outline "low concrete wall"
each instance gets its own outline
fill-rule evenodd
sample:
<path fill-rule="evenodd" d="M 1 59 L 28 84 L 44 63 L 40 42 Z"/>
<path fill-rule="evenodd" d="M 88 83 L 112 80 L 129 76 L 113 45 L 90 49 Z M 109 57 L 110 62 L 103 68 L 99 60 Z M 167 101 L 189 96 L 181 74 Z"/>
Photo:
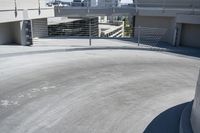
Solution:
<path fill-rule="evenodd" d="M 194 133 L 200 133 L 200 73 L 199 76 L 197 84 L 196 91 L 196 92 L 193 104 L 191 115 L 191 122 L 192 128 Z"/>

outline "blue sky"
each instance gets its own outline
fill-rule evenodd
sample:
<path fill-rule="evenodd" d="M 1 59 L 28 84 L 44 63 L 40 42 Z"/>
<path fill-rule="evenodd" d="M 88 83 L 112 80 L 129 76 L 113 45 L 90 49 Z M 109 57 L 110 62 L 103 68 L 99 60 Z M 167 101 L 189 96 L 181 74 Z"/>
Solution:
<path fill-rule="evenodd" d="M 121 3 L 132 3 L 132 0 L 121 0 Z M 74 0 L 61 0 L 64 1 L 69 1 L 70 2 Z M 46 0 L 48 2 L 53 0 Z"/>

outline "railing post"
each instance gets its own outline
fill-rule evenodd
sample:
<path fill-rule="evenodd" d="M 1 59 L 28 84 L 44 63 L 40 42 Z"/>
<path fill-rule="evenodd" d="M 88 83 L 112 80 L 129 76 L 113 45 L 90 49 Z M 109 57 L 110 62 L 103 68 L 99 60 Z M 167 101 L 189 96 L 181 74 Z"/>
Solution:
<path fill-rule="evenodd" d="M 195 0 L 192 0 L 192 13 L 194 16 L 195 12 L 195 5 L 193 4 L 195 4 L 194 1 Z"/>
<path fill-rule="evenodd" d="M 17 13 L 17 2 L 18 1 L 14 0 L 15 10 L 15 16 L 16 18 L 18 14 Z"/>
<path fill-rule="evenodd" d="M 41 9 L 40 0 L 38 0 L 38 12 L 39 16 L 41 13 Z"/>
<path fill-rule="evenodd" d="M 89 18 L 89 46 L 91 46 L 91 18 Z"/>
<path fill-rule="evenodd" d="M 137 0 L 134 1 L 136 13 L 137 15 L 138 9 L 137 10 L 138 6 L 137 4 L 138 4 Z"/>
<path fill-rule="evenodd" d="M 141 30 L 141 26 L 139 26 L 138 29 L 138 47 L 140 44 L 140 38 Z"/>
<path fill-rule="evenodd" d="M 174 30 L 173 42 L 173 46 L 176 46 L 177 36 L 177 26 Z"/>
<path fill-rule="evenodd" d="M 88 13 L 90 13 L 90 11 L 89 6 L 90 8 L 89 4 L 89 0 L 87 0 L 87 5 Z"/>
<path fill-rule="evenodd" d="M 166 0 L 163 0 L 163 12 L 165 12 L 166 4 Z"/>

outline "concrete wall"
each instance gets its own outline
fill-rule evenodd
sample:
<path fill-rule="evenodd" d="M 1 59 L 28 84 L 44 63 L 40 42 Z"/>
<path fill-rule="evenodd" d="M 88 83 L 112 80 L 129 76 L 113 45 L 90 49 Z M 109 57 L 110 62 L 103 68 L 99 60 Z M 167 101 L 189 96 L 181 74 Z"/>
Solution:
<path fill-rule="evenodd" d="M 46 6 L 45 1 L 46 0 L 15 0 L 18 2 L 15 4 L 14 0 L 1 0 L 0 9 L 0 23 L 10 22 L 19 21 L 30 19 L 36 19 L 48 17 L 53 17 L 54 15 L 54 9 Z M 37 2 L 40 1 L 40 4 Z M 40 13 L 39 11 L 40 8 Z M 15 10 L 16 9 L 18 10 Z"/>
<path fill-rule="evenodd" d="M 14 31 L 16 32 L 12 32 L 12 41 L 17 44 L 21 44 L 21 36 L 20 32 L 21 32 L 20 26 L 20 22 L 16 22 L 12 23 L 12 27 L 11 25 L 12 31 Z"/>
<path fill-rule="evenodd" d="M 47 19 L 45 18 L 43 19 L 36 19 L 32 20 L 32 31 L 33 33 L 32 34 L 33 38 L 37 38 L 44 37 L 48 36 L 48 30 Z"/>
<path fill-rule="evenodd" d="M 27 10 L 29 11 L 23 10 L 18 10 L 17 15 L 16 17 L 15 14 L 14 10 L 12 11 L 0 11 L 0 23 L 10 22 L 19 21 L 26 19 L 37 19 L 41 18 L 54 17 L 54 9 L 52 8 L 47 8 L 45 9 L 41 9 L 41 13 L 39 15 L 39 11 L 38 9 L 32 10 Z"/>
<path fill-rule="evenodd" d="M 183 46 L 189 46 L 196 47 L 200 47 L 200 23 L 199 25 L 195 24 L 182 24 L 181 40 L 180 44 Z"/>
<path fill-rule="evenodd" d="M 158 6 L 173 7 L 180 7 L 191 8 L 192 6 L 196 7 L 200 7 L 200 1 L 198 0 L 138 0 L 136 1 L 142 5 L 140 6 Z"/>
<path fill-rule="evenodd" d="M 26 32 L 25 28 L 26 29 L 24 21 L 19 21 L 15 22 L 5 23 L 0 23 L 0 44 L 13 44 L 13 43 L 15 44 L 26 45 Z"/>
<path fill-rule="evenodd" d="M 0 44 L 11 44 L 13 43 L 23 45 L 27 45 L 26 31 L 26 27 L 24 21 L 15 21 L 17 22 L 0 23 Z M 38 19 L 32 20 L 32 33 L 33 37 L 44 37 L 48 36 L 48 30 L 47 19 L 45 18 L 43 19 Z"/>
<path fill-rule="evenodd" d="M 194 133 L 200 133 L 200 75 L 199 73 L 198 84 L 197 82 L 196 92 L 193 104 L 191 115 L 191 122 L 192 128 Z"/>
<path fill-rule="evenodd" d="M 0 24 L 0 44 L 5 44 L 13 42 L 12 41 L 12 34 L 10 25 L 12 24 L 9 23 L 4 23 Z"/>
<path fill-rule="evenodd" d="M 168 30 L 167 31 L 166 33 L 161 40 L 162 41 L 167 42 L 172 44 L 173 42 L 174 30 L 176 25 L 175 22 L 175 18 L 171 17 L 161 17 L 145 16 L 136 16 L 135 23 L 135 27 L 141 26 L 142 27 L 160 28 L 164 28 Z"/>
<path fill-rule="evenodd" d="M 39 8 L 39 5 L 38 0 L 16 0 L 16 4 L 18 9 L 28 9 Z M 0 9 L 3 10 L 14 10 L 15 8 L 15 4 L 14 0 L 1 0 Z M 45 2 L 45 0 L 40 0 L 40 4 L 41 8 L 46 7 Z"/>
<path fill-rule="evenodd" d="M 176 23 L 180 23 L 191 24 L 200 24 L 200 15 L 187 15 L 181 14 L 183 15 L 177 15 L 176 19 Z"/>
<path fill-rule="evenodd" d="M 0 44 L 10 44 L 12 43 L 21 44 L 21 36 L 20 32 L 21 32 L 20 26 L 20 22 L 14 22 L 10 23 L 1 23 L 0 26 Z M 16 32 L 13 32 L 14 31 Z"/>

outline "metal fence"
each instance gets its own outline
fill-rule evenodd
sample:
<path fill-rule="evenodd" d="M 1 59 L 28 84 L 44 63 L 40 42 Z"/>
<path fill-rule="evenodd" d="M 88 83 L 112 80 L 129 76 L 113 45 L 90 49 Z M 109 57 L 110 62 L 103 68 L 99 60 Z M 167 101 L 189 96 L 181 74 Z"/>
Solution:
<path fill-rule="evenodd" d="M 154 28 L 146 27 L 142 27 L 138 26 L 140 27 L 134 27 L 134 37 L 135 41 L 139 44 L 137 45 L 143 44 L 155 46 L 158 44 L 161 39 L 165 34 L 167 30 L 168 29 L 160 28 Z"/>
<path fill-rule="evenodd" d="M 140 27 L 142 26 L 137 27 L 133 27 L 128 23 L 125 21 L 120 20 L 106 21 L 107 22 L 97 21 L 100 19 L 97 17 L 94 17 L 90 18 L 81 18 L 83 19 L 73 18 L 69 19 L 61 18 L 61 20 L 53 21 L 55 20 L 49 20 L 48 23 L 49 38 L 56 38 L 54 37 L 61 38 L 74 38 L 78 39 L 83 38 L 88 39 L 89 45 L 92 45 L 92 39 L 124 39 L 137 43 L 138 45 L 143 44 L 151 46 L 156 46 L 165 34 L 167 30 L 167 29 L 160 28 Z M 34 44 L 39 43 L 38 40 L 34 40 Z M 115 19 L 117 18 L 113 18 L 111 19 Z"/>

